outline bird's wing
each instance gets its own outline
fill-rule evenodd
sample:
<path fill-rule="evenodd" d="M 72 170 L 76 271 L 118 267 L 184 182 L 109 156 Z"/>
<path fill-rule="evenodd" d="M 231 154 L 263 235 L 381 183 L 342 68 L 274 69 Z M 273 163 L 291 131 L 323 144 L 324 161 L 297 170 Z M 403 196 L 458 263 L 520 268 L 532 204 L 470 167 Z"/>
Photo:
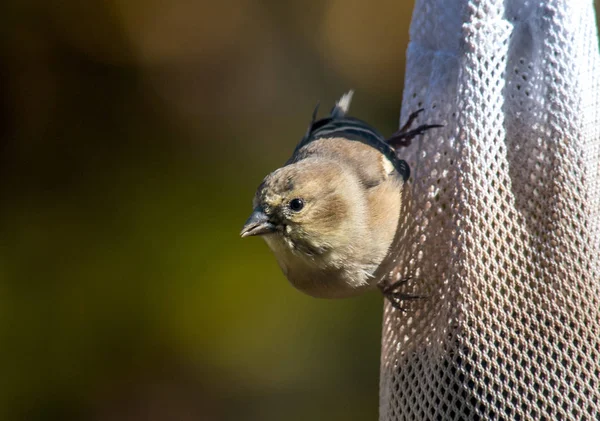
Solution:
<path fill-rule="evenodd" d="M 317 140 L 326 139 L 344 139 L 359 142 L 373 148 L 385 157 L 402 177 L 404 181 L 408 180 L 410 173 L 410 169 L 407 162 L 397 157 L 395 149 L 390 146 L 379 132 L 362 120 L 347 116 L 353 94 L 352 90 L 341 97 L 333 108 L 329 117 L 317 120 L 316 117 L 319 105 L 315 107 L 310 124 L 306 133 L 296 147 L 293 155 L 289 162 L 297 161 L 302 154 L 300 151 L 306 148 L 307 145 Z"/>

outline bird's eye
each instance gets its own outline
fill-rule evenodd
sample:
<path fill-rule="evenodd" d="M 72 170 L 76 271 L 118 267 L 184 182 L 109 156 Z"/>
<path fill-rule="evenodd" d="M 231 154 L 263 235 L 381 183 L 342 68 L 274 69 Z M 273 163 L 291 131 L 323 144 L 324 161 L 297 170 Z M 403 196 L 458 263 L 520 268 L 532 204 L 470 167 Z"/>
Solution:
<path fill-rule="evenodd" d="M 289 203 L 289 207 L 292 211 L 297 212 L 303 209 L 304 205 L 304 201 L 302 199 L 298 198 L 293 198 Z"/>

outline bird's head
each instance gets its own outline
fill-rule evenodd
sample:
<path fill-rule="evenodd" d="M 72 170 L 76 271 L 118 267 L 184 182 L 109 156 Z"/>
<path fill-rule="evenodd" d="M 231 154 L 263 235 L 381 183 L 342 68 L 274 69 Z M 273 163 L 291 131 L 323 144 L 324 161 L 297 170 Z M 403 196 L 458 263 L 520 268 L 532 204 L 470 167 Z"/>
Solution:
<path fill-rule="evenodd" d="M 258 235 L 263 236 L 276 255 L 280 252 L 288 252 L 292 254 L 315 259 L 334 249 L 338 250 L 349 246 L 352 221 L 362 221 L 361 214 L 364 210 L 362 204 L 362 194 L 355 178 L 341 165 L 333 161 L 318 159 L 306 159 L 285 166 L 269 174 L 259 186 L 253 201 L 254 210 L 241 232 L 242 237 Z"/>

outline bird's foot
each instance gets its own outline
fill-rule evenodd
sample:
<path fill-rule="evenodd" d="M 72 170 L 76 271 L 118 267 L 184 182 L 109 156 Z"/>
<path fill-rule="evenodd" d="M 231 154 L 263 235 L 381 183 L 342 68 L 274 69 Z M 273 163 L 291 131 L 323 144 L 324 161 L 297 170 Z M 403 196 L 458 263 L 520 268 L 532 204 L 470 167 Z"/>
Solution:
<path fill-rule="evenodd" d="M 378 284 L 378 286 L 385 298 L 387 298 L 391 305 L 396 309 L 403 312 L 408 311 L 401 304 L 406 301 L 412 301 L 427 298 L 427 297 L 422 295 L 408 294 L 403 292 L 397 291 L 400 287 L 408 282 L 412 279 L 412 276 L 409 276 L 405 278 L 392 283 L 388 283 L 384 281 Z"/>
<path fill-rule="evenodd" d="M 443 127 L 443 125 L 438 124 L 426 125 L 422 125 L 412 130 L 409 130 L 412 125 L 420 113 L 425 110 L 421 108 L 410 115 L 406 123 L 388 139 L 385 141 L 391 146 L 395 148 L 406 147 L 410 145 L 413 138 L 424 133 L 428 130 L 434 128 Z"/>

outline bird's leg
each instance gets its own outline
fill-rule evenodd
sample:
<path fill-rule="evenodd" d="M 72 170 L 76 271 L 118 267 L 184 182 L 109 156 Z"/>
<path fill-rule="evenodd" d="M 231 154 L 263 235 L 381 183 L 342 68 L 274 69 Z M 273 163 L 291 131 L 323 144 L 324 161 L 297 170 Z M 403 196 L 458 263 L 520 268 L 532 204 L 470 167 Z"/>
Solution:
<path fill-rule="evenodd" d="M 401 301 L 411 301 L 426 298 L 425 296 L 419 295 L 409 294 L 403 293 L 398 291 L 401 285 L 405 284 L 412 279 L 412 275 L 394 282 L 388 284 L 387 279 L 382 280 L 378 285 L 381 291 L 385 298 L 387 298 L 390 303 L 395 309 L 405 312 L 407 310 L 401 306 Z"/>
<path fill-rule="evenodd" d="M 424 133 L 426 131 L 432 128 L 443 127 L 443 126 L 438 124 L 428 125 L 422 125 L 412 130 L 409 130 L 412 125 L 420 113 L 425 110 L 422 108 L 410 114 L 410 115 L 406 123 L 388 139 L 385 141 L 391 146 L 395 148 L 406 147 L 410 145 L 413 138 Z"/>
<path fill-rule="evenodd" d="M 418 115 L 424 111 L 424 108 L 421 108 L 410 114 L 408 119 L 406 122 L 397 132 L 402 133 L 406 132 L 411 126 L 418 116 Z"/>

